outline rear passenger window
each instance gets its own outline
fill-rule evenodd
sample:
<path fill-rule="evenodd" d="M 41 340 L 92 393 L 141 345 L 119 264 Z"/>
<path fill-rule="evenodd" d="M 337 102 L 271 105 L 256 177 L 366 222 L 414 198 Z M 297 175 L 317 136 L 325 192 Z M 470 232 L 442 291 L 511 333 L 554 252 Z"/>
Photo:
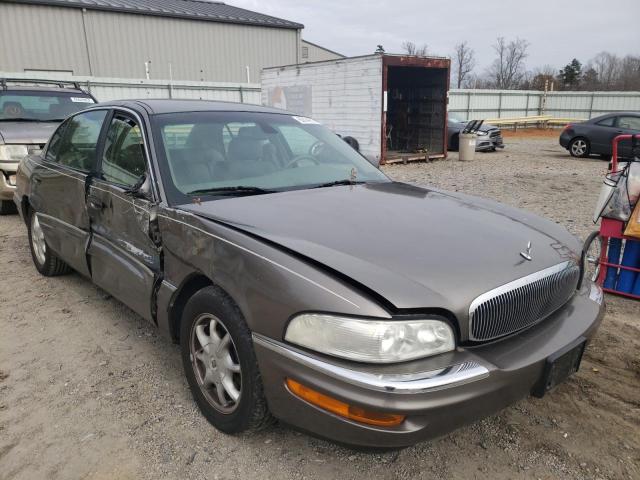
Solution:
<path fill-rule="evenodd" d="M 112 120 L 106 135 L 104 151 L 101 167 L 102 178 L 107 181 L 129 187 L 134 186 L 146 171 L 146 164 L 143 146 L 143 141 L 140 129 L 136 122 L 125 116 L 116 115 Z"/>
<path fill-rule="evenodd" d="M 93 167 L 95 163 L 96 149 L 102 125 L 106 115 L 106 110 L 97 110 L 76 115 L 67 121 L 64 133 L 56 152 L 52 152 L 55 156 L 55 161 L 62 165 L 86 172 L 90 171 Z"/>
<path fill-rule="evenodd" d="M 56 162 L 59 151 L 63 141 L 65 129 L 66 129 L 68 122 L 61 124 L 52 136 L 49 141 L 46 153 L 46 160 L 52 162 Z"/>
<path fill-rule="evenodd" d="M 597 125 L 602 126 L 613 127 L 616 117 L 610 117 L 597 122 Z"/>

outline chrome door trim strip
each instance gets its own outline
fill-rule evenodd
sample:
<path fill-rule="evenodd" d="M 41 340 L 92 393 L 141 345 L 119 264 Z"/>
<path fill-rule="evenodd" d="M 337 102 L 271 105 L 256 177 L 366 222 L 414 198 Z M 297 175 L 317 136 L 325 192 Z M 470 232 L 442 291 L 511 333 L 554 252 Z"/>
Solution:
<path fill-rule="evenodd" d="M 404 375 L 384 374 L 377 374 L 358 371 L 326 362 L 257 333 L 251 333 L 254 343 L 270 350 L 290 360 L 300 363 L 307 367 L 341 381 L 357 386 L 372 390 L 397 394 L 418 394 L 453 387 L 487 378 L 490 370 L 474 361 L 468 361 L 437 370 Z"/>

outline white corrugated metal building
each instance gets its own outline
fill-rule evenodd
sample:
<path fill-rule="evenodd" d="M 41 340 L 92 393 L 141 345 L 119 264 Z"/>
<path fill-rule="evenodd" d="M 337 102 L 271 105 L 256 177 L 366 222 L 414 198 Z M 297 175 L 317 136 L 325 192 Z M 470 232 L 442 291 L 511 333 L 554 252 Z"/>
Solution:
<path fill-rule="evenodd" d="M 303 39 L 301 49 L 301 59 L 302 63 L 315 62 L 345 58 L 345 56 L 341 54 L 306 40 Z"/>
<path fill-rule="evenodd" d="M 303 46 L 301 38 L 302 24 L 227 5 L 221 2 L 198 0 L 2 0 L 0 4 L 0 72 L 57 73 L 98 77 L 145 78 L 148 69 L 150 79 L 228 82 L 259 82 L 261 68 L 302 62 Z M 306 54 L 314 56 L 336 54 L 311 44 L 304 44 Z"/>

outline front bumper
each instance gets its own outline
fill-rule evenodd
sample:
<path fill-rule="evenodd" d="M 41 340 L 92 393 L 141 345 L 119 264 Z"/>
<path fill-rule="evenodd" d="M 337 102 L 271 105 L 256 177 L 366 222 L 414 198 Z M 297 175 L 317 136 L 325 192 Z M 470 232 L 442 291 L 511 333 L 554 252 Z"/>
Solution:
<path fill-rule="evenodd" d="M 15 181 L 15 177 L 18 163 L 0 163 L 0 200 L 13 200 L 13 195 L 16 190 Z M 15 182 L 12 185 L 9 181 L 9 178 L 12 176 Z"/>
<path fill-rule="evenodd" d="M 459 348 L 453 352 L 417 361 L 394 365 L 374 366 L 342 361 L 312 353 L 254 334 L 254 344 L 269 406 L 275 417 L 298 428 L 341 443 L 370 447 L 402 447 L 443 435 L 459 427 L 494 413 L 531 393 L 540 381 L 547 358 L 582 337 L 589 339 L 595 332 L 604 314 L 604 307 L 590 298 L 590 283 L 581 290 L 559 311 L 538 325 L 506 339 L 475 347 Z M 285 384 L 287 377 L 346 403 L 372 411 L 406 415 L 405 421 L 396 427 L 385 428 L 361 424 L 327 412 L 295 396 L 290 392 Z"/>
<path fill-rule="evenodd" d="M 476 151 L 491 151 L 495 150 L 499 148 L 504 148 L 503 139 L 501 135 L 495 136 L 490 136 L 478 136 L 476 140 Z"/>

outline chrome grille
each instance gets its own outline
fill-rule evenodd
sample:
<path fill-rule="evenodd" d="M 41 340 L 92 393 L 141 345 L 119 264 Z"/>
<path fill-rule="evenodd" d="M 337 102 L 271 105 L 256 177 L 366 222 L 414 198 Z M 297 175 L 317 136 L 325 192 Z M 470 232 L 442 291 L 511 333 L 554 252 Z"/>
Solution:
<path fill-rule="evenodd" d="M 580 268 L 572 262 L 565 262 L 560 264 L 524 277 L 490 291 L 478 297 L 472 302 L 469 312 L 469 339 L 477 341 L 486 341 L 510 334 L 530 326 L 542 320 L 553 313 L 568 301 L 576 290 L 580 274 Z"/>

